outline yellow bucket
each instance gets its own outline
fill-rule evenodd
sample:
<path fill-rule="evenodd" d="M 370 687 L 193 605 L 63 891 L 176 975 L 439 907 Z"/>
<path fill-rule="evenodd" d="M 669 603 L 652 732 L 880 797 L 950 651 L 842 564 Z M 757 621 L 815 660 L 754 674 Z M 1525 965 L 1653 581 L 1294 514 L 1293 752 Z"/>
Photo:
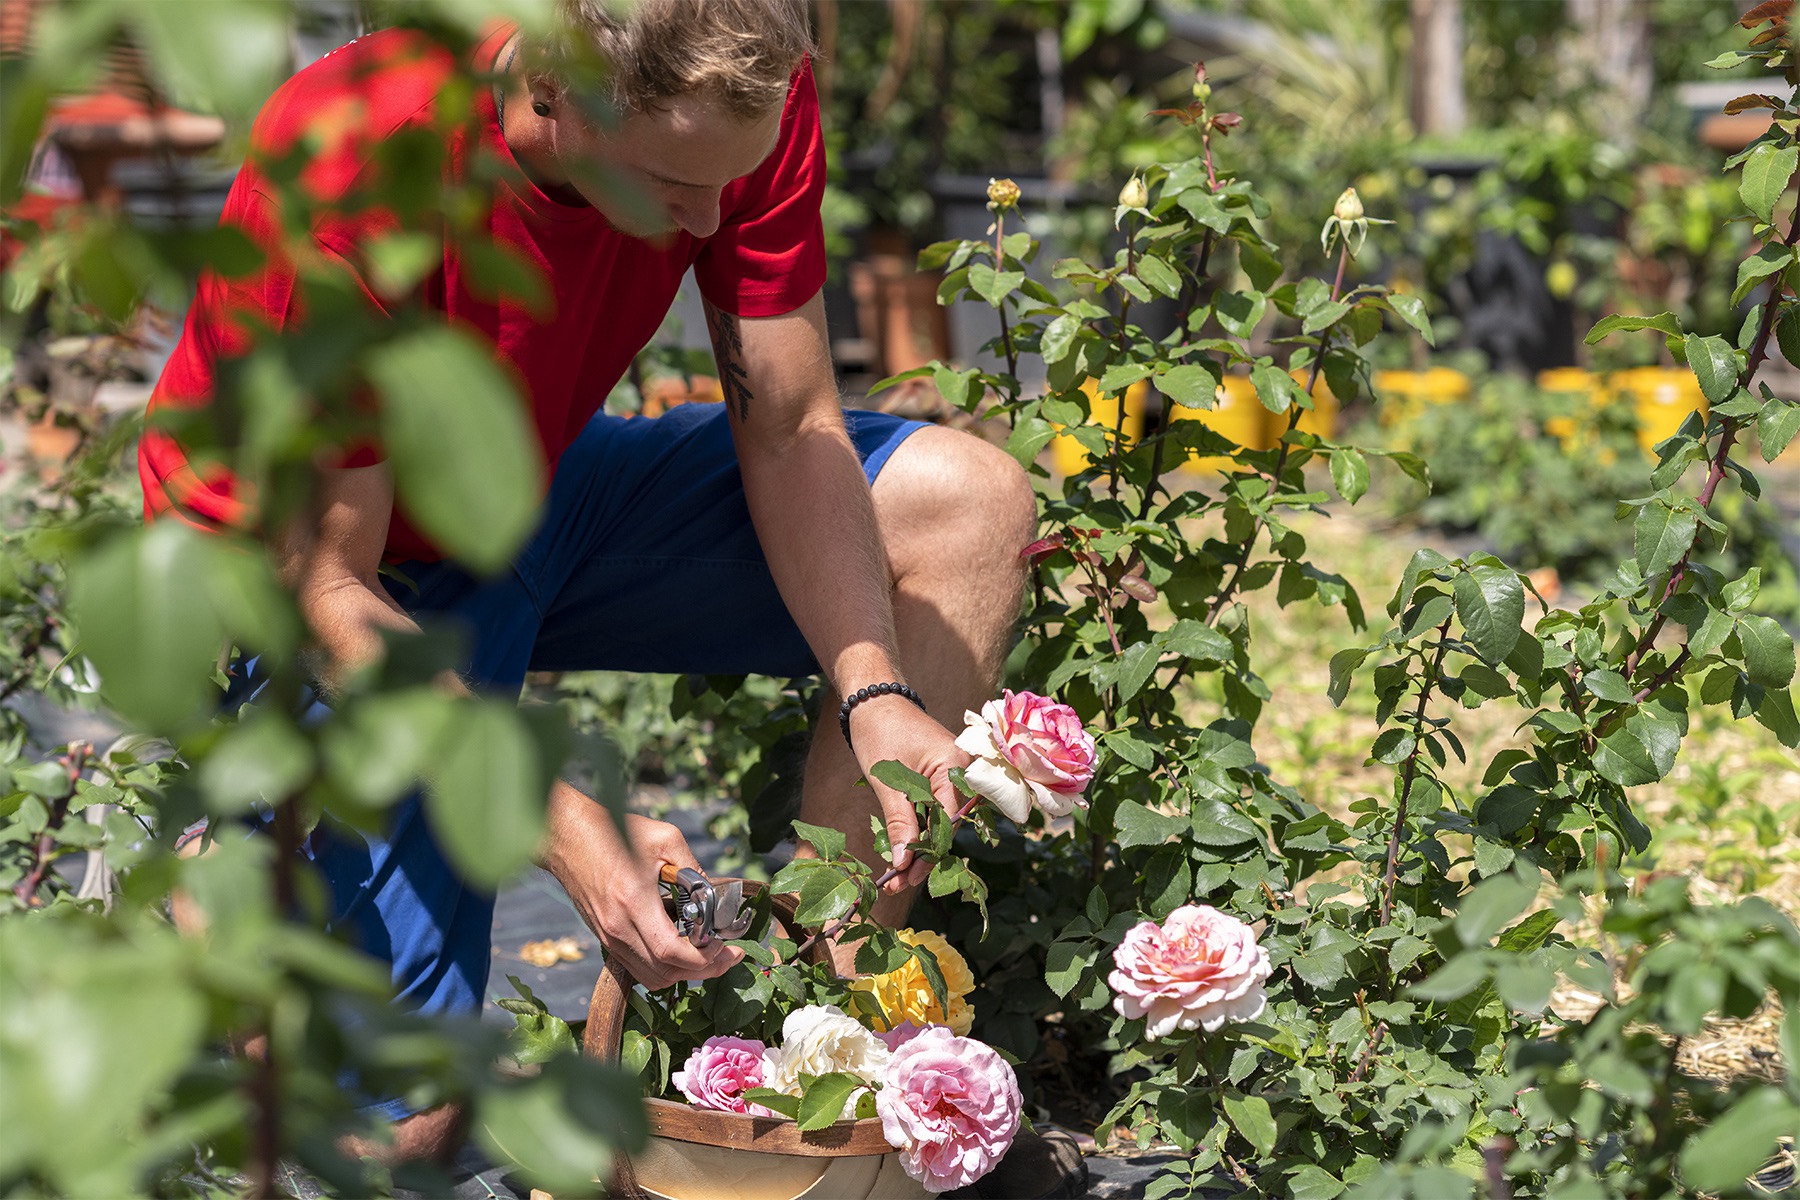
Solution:
<path fill-rule="evenodd" d="M 1265 450 L 1275 447 L 1285 427 L 1285 419 L 1270 412 L 1257 397 L 1255 387 L 1247 377 L 1227 376 L 1216 390 L 1213 410 L 1192 409 L 1169 401 L 1168 421 L 1193 420 L 1248 449 Z M 1231 457 L 1190 455 L 1183 469 L 1201 474 L 1234 469 Z"/>
<path fill-rule="evenodd" d="M 1633 397 L 1639 444 L 1647 454 L 1653 454 L 1656 445 L 1677 433 L 1689 414 L 1697 412 L 1704 416 L 1708 405 L 1697 380 L 1689 370 L 1678 368 L 1645 367 L 1621 371 L 1614 376 L 1616 389 Z"/>
<path fill-rule="evenodd" d="M 1381 425 L 1392 426 L 1405 422 L 1422 410 L 1425 404 L 1444 404 L 1467 398 L 1471 391 L 1470 380 L 1462 373 L 1446 367 L 1434 367 L 1423 371 L 1401 370 L 1384 370 L 1375 372 L 1372 379 Z"/>
<path fill-rule="evenodd" d="M 1604 379 L 1582 368 L 1565 367 L 1545 370 L 1537 375 L 1537 385 L 1543 392 L 1575 398 L 1578 404 L 1577 414 L 1553 416 L 1544 422 L 1544 431 L 1557 438 L 1566 450 L 1575 450 L 1582 442 L 1581 432 L 1587 428 L 1586 410 L 1610 403 L 1612 398 Z"/>
<path fill-rule="evenodd" d="M 1128 448 L 1142 437 L 1148 385 L 1144 380 L 1127 388 L 1124 397 L 1124 411 L 1123 440 Z M 1058 471 L 1065 475 L 1074 475 L 1089 467 L 1092 458 L 1075 437 L 1059 433 L 1051 442 L 1053 461 Z M 1117 394 L 1099 395 L 1096 382 L 1089 380 L 1082 384 L 1082 391 L 1088 396 L 1090 413 L 1087 423 L 1100 426 L 1110 431 L 1119 428 L 1120 398 Z"/>

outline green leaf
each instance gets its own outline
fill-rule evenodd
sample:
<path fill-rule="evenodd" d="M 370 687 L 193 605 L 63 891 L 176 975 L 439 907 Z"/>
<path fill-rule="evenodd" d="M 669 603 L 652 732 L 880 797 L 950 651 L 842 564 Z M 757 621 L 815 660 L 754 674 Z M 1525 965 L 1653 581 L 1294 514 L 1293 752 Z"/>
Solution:
<path fill-rule="evenodd" d="M 1790 304 L 1775 323 L 1775 331 L 1781 356 L 1790 364 L 1800 364 L 1800 304 Z"/>
<path fill-rule="evenodd" d="M 1071 314 L 1063 313 L 1054 318 L 1045 328 L 1040 340 L 1040 354 L 1047 365 L 1059 362 L 1068 355 L 1081 328 L 1079 320 Z"/>
<path fill-rule="evenodd" d="M 798 1116 L 801 1098 L 776 1091 L 769 1088 L 754 1088 L 745 1090 L 743 1096 L 746 1101 L 759 1104 L 792 1119 Z"/>
<path fill-rule="evenodd" d="M 1169 263 L 1154 255 L 1144 255 L 1136 261 L 1136 275 L 1153 289 L 1167 297 L 1173 298 L 1179 295 L 1182 287 L 1180 275 Z"/>
<path fill-rule="evenodd" d="M 1412 985 L 1408 992 L 1423 999 L 1435 1001 L 1452 1001 L 1463 997 L 1485 983 L 1489 974 L 1489 966 L 1486 957 L 1477 953 L 1463 953 L 1451 959 L 1442 967 L 1426 979 Z"/>
<path fill-rule="evenodd" d="M 1387 297 L 1388 303 L 1394 313 L 1421 335 L 1428 345 L 1435 346 L 1435 338 L 1432 331 L 1424 300 L 1420 296 L 1395 293 Z"/>
<path fill-rule="evenodd" d="M 1228 1093 L 1224 1099 L 1223 1106 L 1231 1122 L 1256 1150 L 1260 1157 L 1268 1157 L 1272 1152 L 1277 1138 L 1277 1126 L 1268 1102 L 1260 1096 Z"/>
<path fill-rule="evenodd" d="M 1125 848 L 1144 845 L 1158 845 L 1186 831 L 1190 821 L 1181 817 L 1156 813 L 1136 800 L 1124 800 L 1119 803 L 1115 820 L 1118 847 Z"/>
<path fill-rule="evenodd" d="M 647 1141 L 647 1122 L 637 1079 L 619 1068 L 577 1055 L 562 1055 L 545 1062 L 536 1076 L 482 1091 L 474 1127 L 482 1143 L 497 1162 L 515 1164 L 528 1179 L 547 1190 L 575 1195 L 591 1193 L 596 1178 L 607 1178 L 615 1149 L 633 1154 Z"/>
<path fill-rule="evenodd" d="M 1050 422 L 1039 416 L 1024 416 L 1019 419 L 1005 445 L 1006 451 L 1023 466 L 1030 467 L 1044 447 L 1056 436 L 1057 432 Z"/>
<path fill-rule="evenodd" d="M 1773 462 L 1789 445 L 1800 430 L 1800 404 L 1770 402 L 1759 413 L 1756 426 L 1762 456 L 1765 462 Z"/>
<path fill-rule="evenodd" d="M 1075 987 L 1086 970 L 1093 965 L 1097 952 L 1093 944 L 1085 940 L 1076 941 L 1060 940 L 1050 946 L 1046 955 L 1045 982 L 1059 998 L 1066 998 Z"/>
<path fill-rule="evenodd" d="M 1752 682 L 1771 688 L 1785 688 L 1794 677 L 1796 669 L 1796 655 L 1793 641 L 1779 623 L 1772 618 L 1760 615 L 1746 615 L 1738 618 L 1736 633 L 1743 651 L 1746 673 Z"/>
<path fill-rule="evenodd" d="M 1209 409 L 1214 408 L 1220 377 L 1216 367 L 1209 368 L 1194 364 L 1185 364 L 1171 369 L 1156 378 L 1156 388 L 1163 395 L 1177 404 L 1190 409 Z"/>
<path fill-rule="evenodd" d="M 1536 896 L 1537 886 L 1511 873 L 1484 880 L 1463 897 L 1455 913 L 1454 926 L 1459 937 L 1466 946 L 1484 945 L 1527 908 Z"/>
<path fill-rule="evenodd" d="M 1723 404 L 1737 390 L 1740 370 L 1738 354 L 1724 338 L 1689 334 L 1685 340 L 1686 356 L 1705 396 L 1713 404 Z"/>
<path fill-rule="evenodd" d="M 1599 740 L 1594 757 L 1595 769 L 1605 778 L 1623 787 L 1636 786 L 1657 781 L 1665 776 L 1672 767 L 1680 741 L 1680 733 L 1675 727 L 1654 721 L 1640 712 Z"/>
<path fill-rule="evenodd" d="M 439 746 L 458 709 L 456 700 L 431 688 L 419 687 L 373 695 L 346 704 L 321 731 L 321 753 L 333 785 L 356 802 L 368 806 L 388 805 L 415 786 L 435 761 Z"/>
<path fill-rule="evenodd" d="M 1210 798 L 1198 801 L 1194 804 L 1190 824 L 1195 840 L 1204 845 L 1218 847 L 1239 845 L 1260 838 L 1260 831 L 1254 823 L 1218 799 Z"/>
<path fill-rule="evenodd" d="M 1732 303 L 1739 303 L 1758 282 L 1766 278 L 1778 275 L 1791 266 L 1795 260 L 1794 250 L 1777 242 L 1770 242 L 1740 262 L 1732 295 Z"/>
<path fill-rule="evenodd" d="M 1092 676 L 1096 685 L 1102 688 L 1117 687 L 1117 703 L 1123 705 L 1136 695 L 1148 680 L 1160 661 L 1161 648 L 1153 639 L 1134 643 L 1126 648 L 1119 658 L 1104 663 L 1094 669 Z"/>
<path fill-rule="evenodd" d="M 1300 395 L 1299 386 L 1286 371 L 1267 363 L 1259 362 L 1252 368 L 1251 378 L 1259 400 L 1267 410 L 1278 414 L 1285 413 L 1297 402 Z"/>
<path fill-rule="evenodd" d="M 536 524 L 545 466 L 526 409 L 508 377 L 474 337 L 448 327 L 436 327 L 406 335 L 371 352 L 365 368 L 381 397 L 381 430 L 393 472 L 399 506 L 435 545 L 482 573 L 495 573 L 510 562 Z"/>
<path fill-rule="evenodd" d="M 1353 647 L 1338 651 L 1333 655 L 1329 663 L 1329 677 L 1328 696 L 1335 707 L 1341 707 L 1347 695 L 1355 672 L 1369 656 L 1370 652 L 1364 649 Z"/>
<path fill-rule="evenodd" d="M 836 859 L 843 856 L 847 837 L 841 830 L 819 826 L 796 820 L 792 822 L 796 837 L 810 844 L 820 857 L 826 859 Z M 892 759 L 877 765 L 885 767 L 892 765 L 902 771 L 908 770 Z M 929 799 L 929 785 L 925 784 L 926 795 Z M 896 786 L 884 777 L 883 782 L 889 782 L 889 786 Z M 920 776 L 920 782 L 925 783 Z"/>
<path fill-rule="evenodd" d="M 1585 674 L 1582 679 L 1583 686 L 1594 695 L 1603 700 L 1615 703 L 1626 704 L 1633 702 L 1633 691 L 1624 678 L 1615 671 L 1600 669 L 1596 669 Z"/>
<path fill-rule="evenodd" d="M 168 731 L 208 714 L 219 700 L 211 678 L 226 631 L 204 592 L 224 550 L 219 540 L 176 521 L 162 521 L 117 535 L 71 565 L 69 572 L 69 606 L 77 624 L 83 648 L 103 679 L 102 694 L 117 713 L 155 732 Z"/>
<path fill-rule="evenodd" d="M 1367 492 L 1369 484 L 1369 471 L 1366 458 L 1362 453 L 1351 447 L 1341 447 L 1331 452 L 1330 469 L 1333 482 L 1339 494 L 1346 502 L 1354 504 Z"/>
<path fill-rule="evenodd" d="M 1764 1085 L 1740 1097 L 1724 1114 L 1693 1136 L 1682 1146 L 1679 1159 L 1683 1182 L 1696 1190 L 1712 1192 L 1736 1192 L 1775 1153 L 1779 1137 L 1792 1135 L 1800 1125 L 1800 1107 L 1777 1087 Z"/>
<path fill-rule="evenodd" d="M 1500 566 L 1480 564 L 1456 575 L 1453 584 L 1456 613 L 1477 653 L 1490 664 L 1503 661 L 1519 639 L 1524 613 L 1524 590 L 1516 573 Z"/>
<path fill-rule="evenodd" d="M 310 776 L 313 765 L 312 748 L 283 713 L 257 709 L 235 728 L 228 730 L 196 769 L 197 780 L 210 812 L 219 815 L 237 815 L 259 802 L 277 805 L 289 799 Z"/>
<path fill-rule="evenodd" d="M 1636 331 L 1644 329 L 1654 329 L 1673 337 L 1683 337 L 1683 331 L 1679 321 L 1672 313 L 1665 312 L 1650 317 L 1626 315 L 1610 315 L 1603 318 L 1590 330 L 1584 342 L 1589 345 L 1596 344 L 1614 331 Z"/>
<path fill-rule="evenodd" d="M 971 288 L 992 306 L 998 308 L 1008 296 L 1018 289 L 1025 279 L 1024 271 L 996 271 L 990 264 L 976 263 L 969 268 L 969 280 Z"/>
<path fill-rule="evenodd" d="M 823 1129 L 841 1119 L 852 1094 L 869 1086 L 864 1080 L 846 1072 L 832 1072 L 816 1078 L 806 1087 L 798 1109 L 798 1128 L 803 1131 Z"/>
<path fill-rule="evenodd" d="M 1235 655 L 1235 645 L 1227 636 L 1197 620 L 1186 618 L 1177 621 L 1169 630 L 1157 635 L 1155 640 L 1164 650 L 1196 661 L 1220 663 L 1232 661 Z"/>
<path fill-rule="evenodd" d="M 1634 526 L 1635 555 L 1640 573 L 1647 578 L 1670 568 L 1685 555 L 1692 544 L 1697 528 L 1696 515 L 1688 508 L 1674 508 L 1661 498 L 1640 508 Z"/>
<path fill-rule="evenodd" d="M 1312 1164 L 1305 1164 L 1286 1176 L 1286 1186 L 1282 1193 L 1291 1200 L 1332 1200 L 1345 1190 L 1345 1184 L 1335 1176 Z"/>
<path fill-rule="evenodd" d="M 517 706 L 497 701 L 471 700 L 461 703 L 444 742 L 429 785 L 426 809 L 432 830 L 462 875 L 477 886 L 495 887 L 529 864 L 543 837 L 545 804 L 552 780 L 561 766 L 560 755 L 553 760 Z"/>
<path fill-rule="evenodd" d="M 1753 213 L 1765 224 L 1772 220 L 1774 206 L 1779 200 L 1800 161 L 1800 149 L 1793 145 L 1779 146 L 1771 143 L 1758 146 L 1744 162 L 1739 187 L 1740 196 Z"/>
<path fill-rule="evenodd" d="M 803 925 L 816 928 L 844 916 L 860 898 L 860 888 L 856 879 L 840 874 L 838 869 L 808 873 L 800 891 L 796 919 Z"/>
<path fill-rule="evenodd" d="M 1198 223 L 1216 233 L 1223 234 L 1229 231 L 1233 218 L 1223 207 L 1218 199 L 1203 188 L 1190 188 L 1179 195 L 1178 202 Z"/>
<path fill-rule="evenodd" d="M 1215 298 L 1213 304 L 1214 313 L 1221 327 L 1234 337 L 1248 339 L 1266 314 L 1267 308 L 1267 298 L 1260 290 L 1247 293 L 1222 291 Z"/>
<path fill-rule="evenodd" d="M 1256 291 L 1266 293 L 1280 277 L 1282 269 L 1280 260 L 1255 243 L 1248 241 L 1240 241 L 1238 246 L 1239 264 L 1245 272 Z"/>

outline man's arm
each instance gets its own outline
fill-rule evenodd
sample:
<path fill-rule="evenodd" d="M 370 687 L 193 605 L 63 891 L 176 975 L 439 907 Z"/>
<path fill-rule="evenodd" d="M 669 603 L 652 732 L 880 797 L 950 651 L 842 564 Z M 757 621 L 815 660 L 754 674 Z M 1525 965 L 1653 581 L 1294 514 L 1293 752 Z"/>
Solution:
<path fill-rule="evenodd" d="M 684 838 L 674 826 L 634 815 L 626 817 L 623 835 L 607 810 L 573 787 L 559 780 L 547 801 L 547 835 L 539 859 L 560 881 L 609 956 L 616 954 L 637 980 L 655 989 L 684 978 L 709 978 L 739 962 L 742 952 L 719 943 L 699 950 L 678 935 L 663 911 L 657 874 L 662 862 L 699 868 Z M 380 464 L 361 468 L 321 469 L 313 515 L 290 524 L 271 543 L 280 577 L 292 590 L 324 658 L 321 682 L 328 690 L 382 654 L 382 631 L 417 632 L 419 627 L 382 587 L 378 573 L 395 496 L 389 467 Z M 466 695 L 463 683 L 449 675 L 445 685 Z"/>
<path fill-rule="evenodd" d="M 777 318 L 741 319 L 708 304 L 706 310 L 750 512 L 775 582 L 794 619 L 840 697 L 870 684 L 904 680 L 895 643 L 891 571 L 879 538 L 869 485 L 844 425 L 830 361 L 821 295 L 793 312 Z M 930 778 L 938 801 L 953 809 L 956 800 L 948 769 L 969 762 L 948 731 L 901 696 L 877 696 L 856 706 L 851 717 L 855 756 L 864 773 L 875 763 L 895 758 Z M 870 779 L 901 867 L 909 864 L 900 847 L 918 836 L 917 816 L 904 796 Z M 893 893 L 922 881 L 930 866 L 921 860 L 888 888 Z M 847 829 L 854 843 L 864 831 Z"/>

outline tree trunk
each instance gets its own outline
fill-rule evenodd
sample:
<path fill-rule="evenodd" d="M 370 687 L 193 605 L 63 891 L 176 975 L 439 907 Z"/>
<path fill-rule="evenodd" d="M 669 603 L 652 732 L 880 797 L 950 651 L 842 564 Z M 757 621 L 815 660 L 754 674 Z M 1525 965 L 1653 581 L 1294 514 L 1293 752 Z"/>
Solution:
<path fill-rule="evenodd" d="M 1576 32 L 1566 45 L 1577 67 L 1586 70 L 1604 94 L 1595 117 L 1624 135 L 1635 129 L 1651 98 L 1654 77 L 1651 53 L 1651 8 L 1640 0 L 1565 0 L 1569 19 Z"/>
<path fill-rule="evenodd" d="M 1411 0 L 1411 117 L 1416 135 L 1453 135 L 1462 131 L 1467 122 L 1463 69 L 1464 33 L 1460 0 Z"/>

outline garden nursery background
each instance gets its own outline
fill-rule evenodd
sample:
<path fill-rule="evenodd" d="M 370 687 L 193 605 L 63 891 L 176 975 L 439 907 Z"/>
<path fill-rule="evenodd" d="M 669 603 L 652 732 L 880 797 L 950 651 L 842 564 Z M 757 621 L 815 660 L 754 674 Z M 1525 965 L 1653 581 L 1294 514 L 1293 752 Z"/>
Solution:
<path fill-rule="evenodd" d="M 858 970 L 918 982 L 920 1023 L 950 1023 L 1012 1062 L 1026 1116 L 1090 1151 L 1094 1195 L 1625 1197 L 1769 1195 L 1794 1190 L 1800 1107 L 1800 740 L 1793 637 L 1800 626 L 1799 70 L 1786 0 L 813 0 L 828 154 L 826 303 L 844 404 L 936 420 L 998 443 L 1031 471 L 1042 515 L 1005 688 L 1056 699 L 1092 741 L 1078 802 L 929 817 L 921 850 L 937 862 L 903 936 L 873 935 Z M 497 14 L 542 29 L 550 3 L 0 0 L 0 451 L 0 1191 L 25 1196 L 358 1194 L 453 1187 L 456 1177 L 345 1156 L 339 1138 L 369 1129 L 343 1077 L 419 1106 L 467 1101 L 481 1187 L 589 1195 L 648 1144 L 644 1097 L 684 1098 L 676 1074 L 709 1036 L 776 1040 L 806 1005 L 857 1005 L 857 989 L 805 961 L 806 933 L 854 931 L 876 881 L 822 829 L 800 831 L 823 857 L 790 862 L 807 740 L 840 699 L 815 679 L 533 674 L 522 697 L 452 698 L 431 682 L 458 652 L 443 635 L 397 638 L 319 725 L 289 711 L 308 682 L 300 610 L 250 540 L 142 521 L 134 455 L 146 400 L 202 271 L 246 274 L 261 252 L 215 222 L 258 106 L 290 74 L 365 31 L 405 23 L 466 49 Z M 495 163 L 446 188 L 434 147 L 397 141 L 365 186 L 409 223 L 361 264 L 397 316 L 371 323 L 328 262 L 301 270 L 308 323 L 257 337 L 183 436 L 251 483 L 270 522 L 309 504 L 314 452 L 377 422 L 414 523 L 475 570 L 502 568 L 532 528 L 538 464 L 518 396 L 480 344 L 404 303 L 449 238 L 492 293 L 533 295 L 530 268 L 471 239 Z M 710 869 L 798 893 L 787 932 L 753 928 L 746 962 L 712 983 L 633 995 L 609 1063 L 581 1052 L 599 945 L 532 861 L 555 777 L 684 828 Z M 423 780 L 433 832 L 468 879 L 501 891 L 489 1005 L 479 1026 L 425 1020 L 390 1006 L 386 971 L 320 931 L 321 890 L 292 851 L 320 820 L 370 828 Z M 1145 938 L 1178 961 L 1196 905 L 1242 923 L 1258 1000 L 1230 1012 L 1143 1004 Z M 692 283 L 606 407 L 642 418 L 722 397 Z M 765 1099 L 810 1134 L 889 1088 L 827 1072 Z M 264 655 L 270 702 L 222 716 L 218 683 L 233 646 Z M 257 814 L 269 834 L 178 857 L 183 828 Z M 306 227 L 296 164 L 272 165 L 271 183 Z M 446 85 L 452 124 L 488 78 L 470 69 Z M 176 892 L 202 916 L 205 938 L 178 936 L 167 913 Z M 229 1053 L 246 1031 L 267 1037 L 263 1056 Z"/>

